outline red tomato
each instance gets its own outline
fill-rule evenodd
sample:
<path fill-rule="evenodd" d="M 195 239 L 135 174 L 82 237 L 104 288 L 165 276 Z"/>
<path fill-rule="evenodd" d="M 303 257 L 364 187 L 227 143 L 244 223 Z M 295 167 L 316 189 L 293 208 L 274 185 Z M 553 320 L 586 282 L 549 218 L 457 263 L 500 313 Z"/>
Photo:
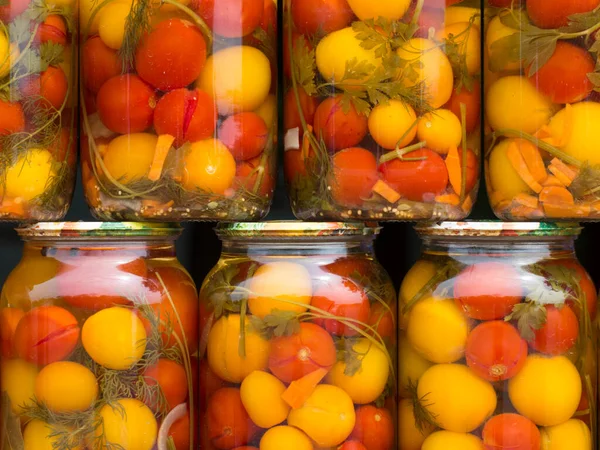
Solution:
<path fill-rule="evenodd" d="M 188 411 L 185 416 L 182 417 L 173 423 L 169 430 L 169 437 L 172 437 L 175 445 L 175 450 L 189 450 L 190 446 L 190 416 Z M 198 415 L 194 415 L 195 419 L 197 420 Z M 190 448 L 196 448 L 195 446 Z"/>
<path fill-rule="evenodd" d="M 236 177 L 234 181 L 234 187 L 238 188 L 242 187 L 248 191 L 253 192 L 256 183 L 260 174 L 262 173 L 263 177 L 257 193 L 262 196 L 270 196 L 273 194 L 275 187 L 275 179 L 273 175 L 268 160 L 263 167 L 260 167 L 262 157 L 258 157 L 250 160 L 239 163 L 236 170 Z"/>
<path fill-rule="evenodd" d="M 565 305 L 559 308 L 547 304 L 546 309 L 547 316 L 546 321 L 540 329 L 534 330 L 535 338 L 530 344 L 536 350 L 543 353 L 553 355 L 559 355 L 564 353 L 570 349 L 575 343 L 578 337 L 579 331 L 579 323 L 575 314 L 569 306 Z"/>
<path fill-rule="evenodd" d="M 520 302 L 524 294 L 521 286 L 519 273 L 509 264 L 489 261 L 474 264 L 464 269 L 454 280 L 454 294 L 455 302 L 468 317 L 479 320 L 490 320 L 501 319 L 511 313 L 513 306 Z"/>
<path fill-rule="evenodd" d="M 298 103 L 300 104 L 301 112 L 307 125 L 313 125 L 315 113 L 319 104 L 318 99 L 308 95 L 302 87 L 298 87 L 298 99 L 293 89 L 288 90 L 285 96 L 284 103 L 284 129 L 287 130 L 298 128 L 302 129 L 302 123 L 298 107 Z"/>
<path fill-rule="evenodd" d="M 491 321 L 482 323 L 473 329 L 468 337 L 465 352 L 467 364 L 477 375 L 491 382 L 502 381 L 511 378 L 519 372 L 523 366 L 527 357 L 528 349 L 526 341 L 522 339 L 516 328 L 504 321 Z"/>
<path fill-rule="evenodd" d="M 333 157 L 333 175 L 330 183 L 332 195 L 335 201 L 341 205 L 350 207 L 362 205 L 364 200 L 370 197 L 374 186 L 378 178 L 377 169 L 377 162 L 372 152 L 362 148 L 349 148 L 336 153 Z"/>
<path fill-rule="evenodd" d="M 160 358 L 156 364 L 146 369 L 143 374 L 144 380 L 148 386 L 154 386 L 158 384 L 163 395 L 166 405 L 159 404 L 157 396 L 146 400 L 147 404 L 156 411 L 159 408 L 163 410 L 169 411 L 180 404 L 184 403 L 188 395 L 187 375 L 184 367 L 176 362 L 168 359 Z"/>
<path fill-rule="evenodd" d="M 369 450 L 363 444 L 357 441 L 347 441 L 340 446 L 339 446 L 337 450 Z"/>
<path fill-rule="evenodd" d="M 453 112 L 460 120 L 461 116 L 461 111 L 460 107 L 461 103 L 465 105 L 466 109 L 466 121 L 465 126 L 467 133 L 471 133 L 480 126 L 481 112 L 481 87 L 479 82 L 475 82 L 471 91 L 469 91 L 466 87 L 462 87 L 459 89 L 455 88 L 449 101 L 444 107 Z"/>
<path fill-rule="evenodd" d="M 198 89 L 190 90 L 184 88 L 171 91 L 164 95 L 157 103 L 153 121 L 156 132 L 160 135 L 169 134 L 175 137 L 175 145 L 181 146 L 186 142 L 194 142 L 210 138 L 214 133 L 217 121 L 217 113 L 213 98 L 204 91 Z"/>
<path fill-rule="evenodd" d="M 382 408 L 378 408 L 372 405 L 366 405 L 357 408 L 355 426 L 349 438 L 354 439 L 361 442 L 367 450 L 392 450 L 394 442 L 394 432 L 395 428 L 391 413 L 386 409 Z"/>
<path fill-rule="evenodd" d="M 483 428 L 482 437 L 486 449 L 503 450 L 539 450 L 541 445 L 541 437 L 540 432 L 535 424 L 530 420 L 521 415 L 510 413 L 506 413 L 497 415 L 488 420 Z"/>
<path fill-rule="evenodd" d="M 25 128 L 25 116 L 21 104 L 8 102 L 0 99 L 0 136 L 5 136 L 23 131 Z"/>
<path fill-rule="evenodd" d="M 368 258 L 348 256 L 338 258 L 333 262 L 323 266 L 322 269 L 327 272 L 343 277 L 351 278 L 356 277 L 366 277 L 371 272 L 373 263 Z"/>
<path fill-rule="evenodd" d="M 421 149 L 412 152 L 406 155 L 404 160 L 396 159 L 382 164 L 379 168 L 384 180 L 403 197 L 412 201 L 433 201 L 434 197 L 440 194 L 446 190 L 449 179 L 448 172 L 444 160 L 434 151 L 427 149 Z M 414 158 L 421 159 L 416 161 L 410 161 Z"/>
<path fill-rule="evenodd" d="M 391 342 L 395 342 L 396 337 L 395 314 L 393 314 L 394 308 L 388 305 L 387 307 L 377 301 L 371 305 L 371 311 L 368 324 L 373 327 L 379 336 L 385 339 L 386 338 L 391 340 Z"/>
<path fill-rule="evenodd" d="M 218 137 L 221 142 L 229 148 L 236 161 L 244 161 L 255 158 L 261 154 L 267 145 L 269 135 L 269 131 L 266 124 L 262 118 L 255 113 L 251 112 L 243 112 L 228 117 L 221 125 L 218 132 Z"/>
<path fill-rule="evenodd" d="M 76 167 L 77 157 L 75 148 L 76 132 L 68 128 L 62 128 L 60 132 L 60 139 L 56 139 L 48 149 L 52 154 L 55 160 L 59 162 L 67 162 L 70 167 Z"/>
<path fill-rule="evenodd" d="M 198 383 L 194 384 L 195 389 L 199 390 L 199 407 L 203 412 L 207 408 L 210 397 L 217 391 L 222 388 L 227 386 L 227 383 L 215 374 L 210 367 L 206 359 L 202 359 L 199 364 L 198 371 Z"/>
<path fill-rule="evenodd" d="M 337 319 L 328 319 L 320 318 L 314 320 L 314 323 L 323 327 L 332 334 L 339 336 L 355 336 L 359 332 L 350 327 L 350 323 L 343 323 L 338 319 L 352 319 L 367 324 L 370 316 L 370 304 L 367 296 L 364 291 L 352 280 L 336 276 L 332 276 L 326 280 L 324 285 L 318 288 L 314 293 L 311 303 L 312 306 L 325 311 L 337 317 Z M 365 327 L 353 321 L 351 324 L 363 330 Z"/>
<path fill-rule="evenodd" d="M 86 88 L 92 92 L 97 93 L 105 82 L 111 78 L 122 74 L 122 65 L 121 60 L 116 51 L 106 46 L 99 36 L 93 36 L 85 42 L 83 46 L 82 59 L 82 80 Z"/>
<path fill-rule="evenodd" d="M 67 28 L 63 18 L 59 15 L 52 14 L 47 17 L 42 24 L 39 25 L 35 40 L 38 43 L 46 43 L 50 42 L 64 46 L 66 46 L 68 41 L 67 38 Z"/>
<path fill-rule="evenodd" d="M 19 88 L 22 94 L 27 97 L 39 97 L 43 98 L 37 103 L 42 107 L 51 107 L 58 110 L 62 108 L 68 93 L 69 87 L 68 80 L 63 70 L 59 67 L 49 66 L 46 70 L 39 75 L 32 75 L 22 80 L 19 84 Z"/>
<path fill-rule="evenodd" d="M 244 445 L 250 442 L 258 431 L 257 427 L 251 420 L 242 403 L 239 389 L 235 388 L 222 388 L 213 394 L 209 401 L 205 419 L 206 425 L 208 429 L 208 437 L 215 448 L 225 450 Z"/>
<path fill-rule="evenodd" d="M 152 124 L 154 111 L 157 99 L 153 89 L 137 76 L 132 74 L 115 76 L 104 83 L 97 95 L 97 109 L 102 123 L 110 130 L 116 133 L 125 134 L 138 133 L 147 130 Z"/>
<path fill-rule="evenodd" d="M 302 152 L 298 149 L 292 149 L 284 151 L 284 174 L 286 182 L 289 184 L 293 183 L 296 179 L 297 176 L 307 176 L 306 166 L 305 163 L 305 159 L 302 155 Z"/>
<path fill-rule="evenodd" d="M 568 24 L 568 17 L 577 13 L 584 13 L 592 11 L 600 4 L 600 0 L 527 0 L 526 2 L 527 12 L 532 22 L 540 28 L 559 28 Z"/>
<path fill-rule="evenodd" d="M 343 111 L 342 102 L 342 94 L 337 96 L 328 98 L 319 104 L 315 112 L 314 119 L 314 133 L 318 140 L 323 139 L 328 149 L 335 151 L 355 146 L 361 142 L 366 136 L 368 131 L 368 120 L 366 116 L 357 112 L 355 108 L 351 105 L 347 113 Z"/>
<path fill-rule="evenodd" d="M 285 29 L 283 39 L 283 70 L 286 77 L 290 79 L 292 78 L 292 69 L 291 58 L 292 54 L 290 50 L 294 52 L 305 47 L 304 51 L 309 52 L 313 50 L 313 47 L 308 39 L 305 35 L 292 31 L 292 48 L 290 48 L 289 37 L 289 33 Z"/>
<path fill-rule="evenodd" d="M 196 9 L 198 13 L 206 22 L 216 34 L 229 38 L 233 38 L 245 36 L 251 33 L 260 25 L 263 18 L 264 6 L 263 0 L 199 0 Z"/>
<path fill-rule="evenodd" d="M 139 76 L 145 81 L 157 89 L 167 91 L 188 86 L 198 78 L 204 67 L 207 54 L 206 43 L 202 34 L 197 27 L 190 22 L 180 19 L 169 19 L 159 23 L 152 32 L 144 36 L 137 49 L 135 60 L 136 70 Z"/>
<path fill-rule="evenodd" d="M 591 277 L 579 262 L 574 259 L 559 259 L 550 261 L 544 264 L 550 266 L 558 266 L 567 270 L 569 270 L 578 284 L 585 298 L 588 312 L 593 322 L 595 320 L 597 312 L 597 290 Z M 580 311 L 579 304 L 568 299 L 567 303 L 579 317 Z"/>
<path fill-rule="evenodd" d="M 21 309 L 10 307 L 6 307 L 1 309 L 0 310 L 0 336 L 1 348 L 0 346 L 1 353 L 4 358 L 10 358 L 16 355 L 14 351 L 14 335 L 19 322 L 25 314 Z"/>
<path fill-rule="evenodd" d="M 336 350 L 334 342 L 330 334 L 318 325 L 311 323 L 302 323 L 299 332 L 290 336 L 284 336 L 276 338 L 271 341 L 271 351 L 269 357 L 269 370 L 284 383 L 290 383 L 320 368 L 330 369 L 336 361 Z"/>
<path fill-rule="evenodd" d="M 416 37 L 428 38 L 430 28 L 432 28 L 436 30 L 440 30 L 444 27 L 445 11 L 443 7 L 434 9 L 432 8 L 424 8 L 421 13 L 418 19 L 417 24 L 419 27 L 415 34 Z M 408 14 L 404 16 L 412 18 L 412 14 Z"/>
<path fill-rule="evenodd" d="M 6 24 L 24 12 L 29 6 L 32 0 L 8 0 L 7 2 L 3 2 L 5 6 L 0 6 L 0 21 L 2 21 Z"/>
<path fill-rule="evenodd" d="M 595 67 L 595 62 L 590 53 L 584 49 L 568 42 L 558 41 L 555 51 L 549 60 L 535 73 L 529 77 L 538 90 L 553 102 L 562 104 L 579 102 L 585 98 L 592 92 L 594 87 L 587 75 L 593 72 Z M 529 75 L 530 67 L 527 72 Z"/>
<path fill-rule="evenodd" d="M 260 23 L 260 27 L 268 34 L 272 33 L 276 35 L 277 29 L 277 8 L 276 3 L 272 0 L 264 0 L 264 5 L 262 18 Z"/>
<path fill-rule="evenodd" d="M 354 15 L 346 0 L 291 0 L 291 12 L 296 29 L 299 33 L 312 35 L 320 32 L 328 34 L 349 26 L 354 17 Z"/>

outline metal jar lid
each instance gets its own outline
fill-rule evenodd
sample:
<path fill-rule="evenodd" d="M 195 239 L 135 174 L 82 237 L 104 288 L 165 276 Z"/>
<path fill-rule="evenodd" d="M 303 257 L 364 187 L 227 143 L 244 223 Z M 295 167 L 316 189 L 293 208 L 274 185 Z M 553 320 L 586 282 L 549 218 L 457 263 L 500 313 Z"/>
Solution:
<path fill-rule="evenodd" d="M 291 221 L 269 221 L 265 222 L 249 223 L 244 222 L 220 224 L 216 228 L 216 232 L 220 237 L 229 238 L 279 238 L 283 239 L 290 238 L 317 237 L 340 237 L 363 236 L 374 236 L 379 233 L 380 227 L 375 223 L 312 222 Z"/>
<path fill-rule="evenodd" d="M 473 237 L 489 238 L 506 237 L 518 238 L 529 237 L 576 237 L 581 233 L 582 227 L 577 223 L 572 223 L 566 222 L 560 223 L 532 222 L 511 222 L 489 221 L 466 221 L 464 222 L 444 222 L 433 224 L 419 224 L 415 226 L 415 230 L 422 236 L 466 238 Z"/>
<path fill-rule="evenodd" d="M 101 238 L 134 239 L 139 238 L 173 238 L 181 235 L 182 229 L 178 224 L 168 223 L 124 222 L 90 222 L 80 221 L 78 222 L 42 222 L 30 225 L 21 226 L 16 229 L 17 233 L 23 238 L 29 240 L 58 239 L 69 239 L 78 240 Z"/>

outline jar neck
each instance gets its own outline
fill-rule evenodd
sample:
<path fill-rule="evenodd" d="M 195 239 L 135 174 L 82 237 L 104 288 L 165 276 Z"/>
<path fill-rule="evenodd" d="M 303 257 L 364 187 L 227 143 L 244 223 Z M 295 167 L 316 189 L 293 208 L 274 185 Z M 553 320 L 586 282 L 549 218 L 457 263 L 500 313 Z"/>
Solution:
<path fill-rule="evenodd" d="M 373 237 L 358 236 L 360 237 L 307 237 L 279 239 L 275 238 L 271 239 L 258 238 L 254 239 L 238 239 L 227 237 L 222 238 L 222 253 L 239 256 L 244 255 L 295 256 L 330 255 L 348 256 L 353 255 L 374 255 Z"/>
<path fill-rule="evenodd" d="M 131 240 L 113 240 L 109 238 L 103 238 L 105 239 L 75 240 L 62 239 L 58 240 L 44 239 L 25 240 L 24 247 L 24 256 L 41 253 L 44 256 L 52 256 L 62 254 L 69 253 L 73 256 L 88 256 L 114 254 L 122 252 L 141 257 L 148 258 L 171 258 L 176 256 L 175 245 L 175 239 Z"/>

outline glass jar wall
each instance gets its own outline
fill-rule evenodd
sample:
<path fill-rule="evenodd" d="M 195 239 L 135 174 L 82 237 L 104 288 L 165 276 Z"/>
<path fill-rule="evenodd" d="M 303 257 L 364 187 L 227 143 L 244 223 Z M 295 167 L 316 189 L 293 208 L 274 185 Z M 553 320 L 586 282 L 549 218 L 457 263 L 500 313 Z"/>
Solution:
<path fill-rule="evenodd" d="M 597 91 L 600 86 L 597 61 L 598 39 L 597 32 L 600 28 L 600 2 L 596 0 L 581 2 L 534 0 L 530 1 L 488 0 L 485 45 L 485 76 L 487 139 L 485 163 L 488 193 L 495 214 L 503 220 L 532 220 L 559 219 L 598 220 L 600 216 L 600 180 L 597 124 L 600 119 L 600 98 Z"/>
<path fill-rule="evenodd" d="M 514 223 L 484 223 L 445 223 L 417 228 L 423 240 L 423 254 L 405 277 L 400 290 L 400 369 L 399 449 L 446 449 L 453 445 L 462 449 L 500 448 L 593 450 L 597 448 L 597 383 L 596 334 L 597 294 L 593 283 L 576 258 L 572 244 L 580 229 L 576 226 Z"/>
<path fill-rule="evenodd" d="M 145 220 L 258 220 L 268 213 L 275 183 L 277 103 L 276 98 L 276 44 L 277 10 L 276 0 L 188 0 L 142 1 L 113 0 L 98 2 L 83 0 L 81 10 L 82 58 L 82 90 L 83 105 L 81 158 L 84 187 L 88 203 L 94 215 L 102 219 Z"/>
<path fill-rule="evenodd" d="M 396 302 L 394 289 L 386 272 L 374 259 L 372 245 L 376 229 L 354 224 L 282 222 L 269 222 L 258 224 L 235 224 L 216 228 L 224 244 L 221 259 L 205 280 L 200 292 L 201 329 L 200 348 L 200 400 L 201 446 L 208 449 L 257 448 L 268 450 L 291 448 L 358 448 L 359 443 L 370 449 L 392 450 L 396 448 Z"/>
<path fill-rule="evenodd" d="M 286 134 L 284 163 L 289 194 L 295 215 L 302 219 L 375 219 L 379 220 L 462 219 L 470 213 L 478 190 L 480 157 L 480 62 L 481 10 L 478 2 L 433 0 L 338 0 L 332 1 L 288 0 L 284 20 L 284 70 L 286 82 L 284 120 Z"/>
<path fill-rule="evenodd" d="M 12 448 L 65 450 L 80 449 L 129 449 L 150 450 L 155 447 L 182 450 L 198 448 L 193 442 L 191 425 L 196 423 L 197 382 L 198 312 L 197 294 L 193 281 L 175 257 L 174 242 L 181 230 L 174 226 L 127 223 L 103 224 L 102 223 L 41 224 L 18 230 L 25 241 L 23 258 L 9 276 L 2 289 L 0 307 L 0 375 L 2 422 L 0 439 Z"/>
<path fill-rule="evenodd" d="M 0 4 L 0 220 L 28 221 L 57 220 L 63 218 L 70 205 L 76 175 L 76 107 L 77 59 L 76 0 L 6 0 Z"/>

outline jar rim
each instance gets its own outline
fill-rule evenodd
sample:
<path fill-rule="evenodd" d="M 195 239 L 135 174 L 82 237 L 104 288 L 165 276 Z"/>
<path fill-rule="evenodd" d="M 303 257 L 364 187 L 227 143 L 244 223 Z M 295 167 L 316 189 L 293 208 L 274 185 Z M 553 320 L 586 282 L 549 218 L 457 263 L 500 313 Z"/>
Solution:
<path fill-rule="evenodd" d="M 554 223 L 546 222 L 512 222 L 490 221 L 466 221 L 462 222 L 443 222 L 432 224 L 416 224 L 415 229 L 420 236 L 445 237 L 463 238 L 476 237 L 488 238 L 507 237 L 519 238 L 526 237 L 576 237 L 580 235 L 582 228 L 579 223 L 573 222 L 558 222 Z"/>
<path fill-rule="evenodd" d="M 365 223 L 357 222 L 350 222 L 346 223 L 338 222 L 307 222 L 292 220 L 284 221 L 244 222 L 222 223 L 215 228 L 217 235 L 221 238 L 278 238 L 327 237 L 373 236 L 378 235 L 381 229 L 376 223 L 370 222 Z"/>
<path fill-rule="evenodd" d="M 112 238 L 166 238 L 179 236 L 183 230 L 181 226 L 175 223 L 120 222 L 98 222 L 78 221 L 76 222 L 42 222 L 34 224 L 17 227 L 16 230 L 20 237 L 27 240 L 60 239 L 64 238 L 69 239 L 93 239 L 97 238 L 101 239 Z"/>

